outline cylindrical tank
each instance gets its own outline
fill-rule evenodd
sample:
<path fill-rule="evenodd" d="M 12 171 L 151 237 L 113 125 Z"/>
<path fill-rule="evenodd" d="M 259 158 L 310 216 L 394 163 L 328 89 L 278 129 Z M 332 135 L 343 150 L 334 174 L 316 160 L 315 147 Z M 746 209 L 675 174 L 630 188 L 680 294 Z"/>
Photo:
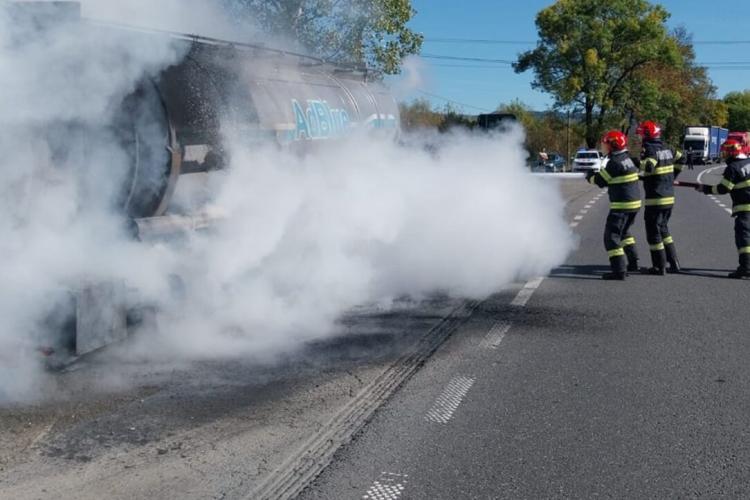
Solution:
<path fill-rule="evenodd" d="M 315 142 L 340 139 L 360 129 L 371 129 L 396 136 L 399 130 L 398 105 L 386 88 L 363 72 L 347 70 L 315 59 L 263 48 L 192 37 L 183 42 L 190 44 L 187 54 L 180 63 L 167 69 L 154 81 L 145 82 L 125 101 L 118 129 L 132 162 L 124 195 L 125 210 L 132 219 L 165 215 L 181 176 L 224 168 L 228 159 L 221 143 L 221 127 L 229 127 L 249 144 L 273 141 L 284 147 L 303 150 L 311 147 Z"/>

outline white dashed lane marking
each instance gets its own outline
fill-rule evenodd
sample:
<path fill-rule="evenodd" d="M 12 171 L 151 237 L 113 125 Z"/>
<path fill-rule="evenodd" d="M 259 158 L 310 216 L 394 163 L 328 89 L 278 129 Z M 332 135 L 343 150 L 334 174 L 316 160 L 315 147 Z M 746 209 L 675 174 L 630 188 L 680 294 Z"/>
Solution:
<path fill-rule="evenodd" d="M 511 303 L 512 306 L 523 307 L 526 305 L 533 294 L 539 287 L 543 281 L 545 277 L 541 277 L 528 281 L 526 284 L 518 293 L 514 299 Z"/>
<path fill-rule="evenodd" d="M 364 500 L 395 500 L 401 497 L 405 488 L 407 475 L 398 474 L 383 472 L 380 478 L 374 482 L 362 498 Z"/>
<path fill-rule="evenodd" d="M 569 227 L 574 228 L 578 226 L 579 224 L 579 222 L 573 222 L 571 223 L 570 223 Z"/>
<path fill-rule="evenodd" d="M 489 331 L 481 342 L 480 347 L 487 349 L 497 349 L 502 342 L 505 336 L 511 327 L 510 323 L 501 321 L 496 323 Z"/>
<path fill-rule="evenodd" d="M 574 220 L 580 221 L 583 220 L 584 217 L 582 215 L 578 215 L 574 217 Z"/>
<path fill-rule="evenodd" d="M 733 209 L 726 208 L 725 211 L 729 214 L 731 215 L 733 213 L 732 210 Z"/>
<path fill-rule="evenodd" d="M 468 377 L 458 376 L 451 380 L 446 388 L 437 399 L 433 406 L 426 414 L 425 419 L 431 422 L 444 424 L 450 421 L 454 413 L 476 380 Z"/>

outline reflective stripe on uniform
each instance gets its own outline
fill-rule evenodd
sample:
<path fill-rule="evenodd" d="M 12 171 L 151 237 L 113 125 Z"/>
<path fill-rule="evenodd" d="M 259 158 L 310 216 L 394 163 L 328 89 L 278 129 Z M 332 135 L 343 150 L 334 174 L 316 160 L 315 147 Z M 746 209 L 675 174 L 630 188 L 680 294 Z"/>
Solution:
<path fill-rule="evenodd" d="M 734 189 L 736 190 L 743 189 L 750 187 L 750 180 L 746 180 L 744 181 L 743 181 L 734 185 L 733 188 Z"/>
<path fill-rule="evenodd" d="M 665 250 L 665 245 L 662 241 L 662 243 L 654 244 L 650 245 L 649 247 L 651 251 L 656 251 Z"/>
<path fill-rule="evenodd" d="M 746 247 L 743 247 L 739 249 L 739 253 L 742 254 L 750 254 L 750 246 Z"/>
<path fill-rule="evenodd" d="M 665 245 L 669 245 L 674 243 L 674 240 L 672 236 L 668 236 L 663 238 L 663 242 Z"/>
<path fill-rule="evenodd" d="M 622 184 L 634 182 L 639 182 L 639 177 L 637 173 L 632 173 L 634 174 L 630 174 L 622 176 L 612 178 L 607 182 L 610 184 Z"/>
<path fill-rule="evenodd" d="M 733 206 L 733 214 L 744 212 L 750 212 L 750 204 L 745 204 L 743 205 L 737 205 Z"/>
<path fill-rule="evenodd" d="M 651 176 L 664 175 L 674 173 L 674 165 L 667 165 L 669 166 L 664 166 L 655 168 L 652 172 L 643 175 L 647 177 Z"/>
<path fill-rule="evenodd" d="M 622 240 L 622 247 L 624 247 L 631 246 L 636 244 L 636 240 L 635 237 L 629 237 Z"/>
<path fill-rule="evenodd" d="M 622 248 L 618 248 L 618 249 L 611 250 L 607 252 L 609 257 L 611 258 L 621 256 L 625 256 L 625 252 Z"/>
<path fill-rule="evenodd" d="M 650 166 L 655 168 L 658 164 L 657 160 L 653 158 L 645 158 L 647 159 L 641 161 L 640 166 L 641 170 L 645 170 Z"/>
<path fill-rule="evenodd" d="M 728 189 L 730 191 L 734 189 L 736 185 L 724 177 L 721 182 L 721 186 L 722 185 Z"/>
<path fill-rule="evenodd" d="M 637 209 L 641 208 L 642 204 L 641 200 L 634 200 L 636 201 L 618 202 L 610 202 L 610 209 L 615 210 L 626 210 Z"/>
<path fill-rule="evenodd" d="M 675 150 L 674 159 L 676 161 L 680 160 L 683 156 L 683 153 L 679 150 Z"/>
<path fill-rule="evenodd" d="M 612 176 L 608 173 L 606 169 L 601 169 L 599 173 L 604 180 L 608 183 L 612 180 Z"/>
<path fill-rule="evenodd" d="M 711 186 L 711 193 L 715 195 L 717 195 L 719 194 L 718 189 L 718 185 L 713 185 L 715 186 Z"/>
<path fill-rule="evenodd" d="M 663 197 L 661 198 L 654 198 L 645 200 L 645 206 L 660 206 L 673 205 L 675 202 L 675 197 Z"/>

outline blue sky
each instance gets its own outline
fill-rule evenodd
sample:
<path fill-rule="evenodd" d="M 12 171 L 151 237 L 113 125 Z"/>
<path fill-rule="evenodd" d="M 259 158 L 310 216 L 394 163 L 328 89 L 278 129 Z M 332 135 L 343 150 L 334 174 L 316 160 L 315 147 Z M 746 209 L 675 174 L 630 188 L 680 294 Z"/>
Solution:
<path fill-rule="evenodd" d="M 418 13 L 410 24 L 413 29 L 424 34 L 426 39 L 421 53 L 428 55 L 452 56 L 510 60 L 515 60 L 520 52 L 532 48 L 534 44 L 496 44 L 442 43 L 430 40 L 444 38 L 508 40 L 515 41 L 536 41 L 537 35 L 534 21 L 537 11 L 555 2 L 549 0 L 411 0 Z M 531 89 L 532 73 L 516 74 L 508 65 L 464 62 L 421 58 L 425 81 L 418 87 L 422 91 L 463 104 L 464 111 L 470 113 L 495 109 L 498 104 L 518 98 L 536 109 L 544 109 L 552 103 L 546 94 Z M 673 15 L 668 23 L 670 27 L 685 26 L 694 36 L 694 41 L 750 40 L 750 10 L 743 0 L 708 2 L 704 0 L 664 0 L 660 2 Z M 742 69 L 710 69 L 710 75 L 722 98 L 728 91 L 750 89 L 750 43 L 738 45 L 696 44 L 697 61 L 704 63 L 748 61 Z M 411 91 L 406 98 L 425 97 L 437 105 L 445 104 L 445 100 Z"/>

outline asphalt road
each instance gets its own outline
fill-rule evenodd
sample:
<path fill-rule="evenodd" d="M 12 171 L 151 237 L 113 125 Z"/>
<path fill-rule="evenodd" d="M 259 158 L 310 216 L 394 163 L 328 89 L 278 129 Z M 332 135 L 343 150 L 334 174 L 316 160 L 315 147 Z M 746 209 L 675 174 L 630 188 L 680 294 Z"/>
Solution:
<path fill-rule="evenodd" d="M 276 359 L 239 359 L 181 365 L 122 362 L 115 351 L 92 357 L 72 372 L 48 376 L 43 401 L 0 408 L 0 499 L 289 498 L 318 476 L 301 498 L 423 498 L 748 497 L 748 454 L 744 436 L 748 415 L 745 393 L 748 313 L 743 313 L 749 284 L 721 278 L 736 265 L 731 220 L 719 202 L 690 191 L 681 191 L 672 228 L 687 272 L 680 276 L 635 276 L 625 283 L 605 283 L 598 278 L 607 268 L 601 238 L 607 196 L 578 179 L 560 181 L 572 229 L 580 236 L 580 249 L 547 279 L 514 285 L 480 302 L 440 296 L 418 303 L 406 301 L 389 311 L 363 308 L 342 319 L 341 330 L 327 340 L 303 346 Z M 645 255 L 642 220 L 635 233 Z M 715 182 L 719 176 L 708 173 L 703 180 Z"/>
<path fill-rule="evenodd" d="M 688 189 L 680 189 L 671 227 L 686 273 L 674 276 L 632 276 L 625 282 L 605 282 L 598 278 L 608 268 L 601 235 L 607 210 L 606 196 L 593 187 L 571 198 L 570 221 L 580 238 L 580 248 L 536 288 L 534 282 L 516 298 L 501 295 L 484 301 L 470 319 L 374 417 L 349 445 L 340 449 L 333 462 L 301 496 L 305 499 L 345 499 L 660 498 L 750 498 L 750 362 L 750 282 L 724 278 L 737 265 L 728 197 L 715 200 Z M 645 265 L 649 261 L 641 213 L 635 232 Z M 704 174 L 703 182 L 717 183 L 720 169 Z M 694 180 L 697 171 L 685 173 L 684 180 Z"/>

